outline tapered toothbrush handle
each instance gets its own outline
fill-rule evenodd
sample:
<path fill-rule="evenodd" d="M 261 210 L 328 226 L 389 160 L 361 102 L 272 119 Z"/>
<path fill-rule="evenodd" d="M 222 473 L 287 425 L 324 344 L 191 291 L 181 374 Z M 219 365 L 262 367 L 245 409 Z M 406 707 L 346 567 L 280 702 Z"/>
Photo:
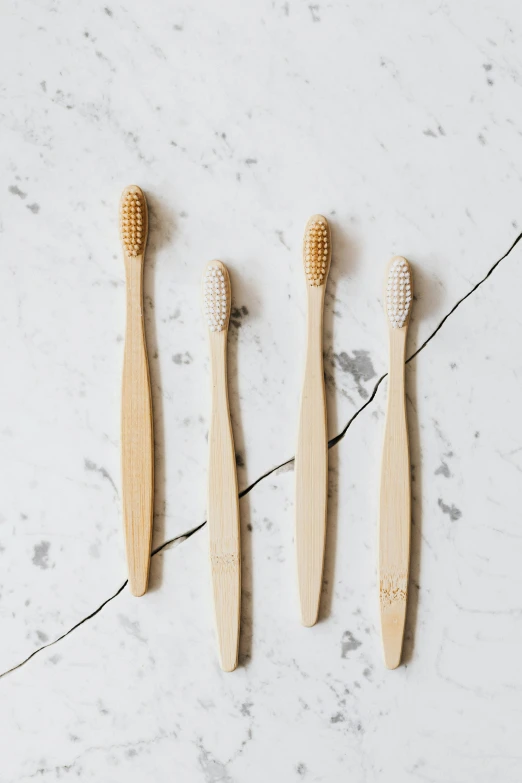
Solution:
<path fill-rule="evenodd" d="M 212 397 L 211 420 L 209 434 L 208 511 L 208 520 L 211 570 L 217 638 L 221 668 L 225 671 L 232 671 L 237 667 L 240 623 L 241 571 L 239 505 L 235 454 L 229 409 L 227 377 L 226 352 L 227 331 L 223 330 L 210 335 Z"/>
<path fill-rule="evenodd" d="M 143 320 L 143 256 L 126 258 L 127 308 L 122 391 L 122 420 L 121 424 L 122 454 L 122 484 L 124 528 L 130 592 L 136 596 L 141 596 L 146 592 L 149 574 L 153 518 L 153 433 L 151 392 Z"/>
<path fill-rule="evenodd" d="M 383 449 L 381 475 L 379 541 L 379 585 L 381 628 L 385 665 L 392 670 L 400 664 L 406 616 L 410 551 L 411 506 L 410 467 L 405 394 L 405 360 L 406 328 L 390 329 L 390 363 L 388 383 L 388 397 Z"/>
<path fill-rule="evenodd" d="M 295 462 L 296 486 L 296 550 L 301 619 L 303 626 L 315 625 L 318 616 L 322 583 L 326 529 L 328 472 L 327 455 L 328 450 L 326 405 L 323 364 L 323 320 L 324 286 L 308 287 L 307 347 L 304 382 L 302 393 L 298 440 Z"/>

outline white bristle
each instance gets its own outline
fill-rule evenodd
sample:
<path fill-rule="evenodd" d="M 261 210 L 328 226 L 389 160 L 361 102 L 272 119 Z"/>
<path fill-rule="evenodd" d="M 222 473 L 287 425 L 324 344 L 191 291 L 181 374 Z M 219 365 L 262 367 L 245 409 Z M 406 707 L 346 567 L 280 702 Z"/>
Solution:
<path fill-rule="evenodd" d="M 412 296 L 412 287 L 411 274 L 409 266 L 405 259 L 398 257 L 393 262 L 390 267 L 388 276 L 386 296 L 386 309 L 388 317 L 393 328 L 403 328 L 411 308 Z"/>
<path fill-rule="evenodd" d="M 206 321 L 211 332 L 224 330 L 227 321 L 229 302 L 229 293 L 227 280 L 222 267 L 216 264 L 211 264 L 207 269 L 204 276 L 203 285 L 203 308 Z"/>

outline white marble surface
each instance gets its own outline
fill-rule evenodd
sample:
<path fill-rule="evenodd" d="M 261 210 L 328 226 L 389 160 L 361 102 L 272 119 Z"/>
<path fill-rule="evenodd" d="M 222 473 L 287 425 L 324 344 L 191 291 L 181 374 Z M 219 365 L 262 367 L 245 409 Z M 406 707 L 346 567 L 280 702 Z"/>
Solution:
<path fill-rule="evenodd" d="M 0 673 L 1 782 L 70 780 L 238 783 L 353 780 L 357 783 L 520 783 L 521 755 L 522 536 L 519 527 L 522 420 L 520 416 L 522 242 L 437 330 L 438 325 L 514 243 L 522 227 L 520 154 L 522 74 L 519 9 L 515 1 L 474 3 L 212 2 L 85 4 L 10 2 L 0 32 L 2 113 L 0 310 L 2 378 L 0 385 Z M 321 622 L 312 630 L 298 626 L 292 541 L 293 473 L 284 469 L 265 478 L 242 500 L 244 560 L 242 666 L 226 676 L 216 667 L 204 530 L 182 539 L 205 519 L 208 358 L 199 300 L 201 271 L 208 260 L 220 257 L 231 271 L 235 310 L 230 335 L 230 383 L 241 489 L 293 456 L 303 350 L 304 302 L 300 249 L 304 224 L 311 213 L 323 212 L 333 223 L 334 259 L 328 285 L 325 344 L 330 436 L 335 437 L 366 403 L 330 456 L 329 534 Z M 375 521 L 385 384 L 370 398 L 386 367 L 386 338 L 380 298 L 384 265 L 394 252 L 407 256 L 413 264 L 416 298 L 408 350 L 411 355 L 433 337 L 407 368 L 414 485 L 412 588 L 404 667 L 388 673 L 381 663 L 375 593 Z M 119 192 L 133 181 L 145 188 L 152 213 L 145 286 L 155 414 L 157 483 L 154 546 L 181 536 L 153 559 L 151 592 L 139 600 L 120 590 L 125 578 L 121 524 L 119 462 L 119 399 L 124 321 L 124 277 L 116 225 Z"/>

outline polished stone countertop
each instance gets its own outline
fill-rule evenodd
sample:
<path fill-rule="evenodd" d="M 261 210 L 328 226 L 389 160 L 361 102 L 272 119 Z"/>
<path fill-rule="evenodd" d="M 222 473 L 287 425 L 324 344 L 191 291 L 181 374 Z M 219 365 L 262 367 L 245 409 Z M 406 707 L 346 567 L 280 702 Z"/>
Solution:
<path fill-rule="evenodd" d="M 84 4 L 54 0 L 25 4 L 13 1 L 2 25 L 1 125 L 0 404 L 0 731 L 3 741 L 0 783 L 71 781 L 186 783 L 337 783 L 521 783 L 522 599 L 522 438 L 521 395 L 522 287 L 521 134 L 521 17 L 515 1 L 443 3 L 225 1 Z M 145 314 L 155 420 L 155 515 L 150 592 L 136 600 L 125 586 L 120 467 L 120 395 L 125 317 L 125 279 L 117 226 L 119 193 L 132 182 L 144 188 L 151 212 L 145 275 Z M 386 264 L 397 253 L 412 264 L 415 294 L 407 350 L 407 406 L 411 446 L 413 515 L 410 596 L 403 666 L 390 672 L 382 665 L 376 579 L 377 512 L 388 349 L 382 295 Z M 293 539 L 294 455 L 304 351 L 305 297 L 301 250 L 304 225 L 311 214 L 324 213 L 332 227 L 333 258 L 326 294 L 324 349 L 331 447 L 326 565 L 319 623 L 312 630 L 299 626 Z M 205 520 L 209 384 L 208 343 L 201 311 L 201 272 L 211 259 L 221 259 L 230 271 L 233 301 L 229 340 L 229 383 L 241 499 L 243 586 L 240 667 L 230 675 L 218 668 L 213 627 Z"/>

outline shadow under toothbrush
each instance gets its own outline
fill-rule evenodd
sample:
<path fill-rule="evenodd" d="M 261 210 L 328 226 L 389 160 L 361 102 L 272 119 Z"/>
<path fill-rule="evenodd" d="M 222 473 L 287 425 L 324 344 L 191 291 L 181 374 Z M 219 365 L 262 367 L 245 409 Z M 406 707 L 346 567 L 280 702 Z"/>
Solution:
<path fill-rule="evenodd" d="M 419 596 L 421 576 L 422 540 L 422 462 L 420 436 L 417 408 L 417 363 L 406 364 L 406 376 L 405 380 L 408 430 L 410 453 L 411 479 L 411 518 L 410 561 L 407 611 L 401 663 L 406 664 L 410 662 L 413 657 L 418 615 Z"/>
<path fill-rule="evenodd" d="M 145 191 L 149 215 L 149 231 L 145 258 L 143 288 L 145 331 L 147 347 L 152 398 L 154 445 L 154 513 L 152 543 L 152 553 L 165 538 L 166 494 L 165 440 L 161 375 L 161 370 L 155 313 L 155 283 L 157 256 L 159 250 L 166 245 L 170 244 L 175 225 L 172 215 L 154 195 Z M 151 560 L 148 591 L 153 592 L 161 587 L 163 566 L 163 557 L 156 557 Z"/>
<path fill-rule="evenodd" d="M 417 406 L 417 376 L 418 364 L 414 361 L 418 348 L 411 348 L 419 345 L 419 326 L 426 317 L 439 309 L 441 286 L 435 286 L 432 278 L 425 277 L 419 264 L 413 264 L 408 257 L 412 271 L 414 299 L 408 338 L 405 382 L 407 409 L 407 420 L 410 454 L 411 478 L 411 519 L 410 564 L 408 590 L 408 601 L 401 664 L 407 664 L 413 660 L 418 617 L 422 562 L 422 502 L 423 492 L 422 451 Z"/>
<path fill-rule="evenodd" d="M 330 617 L 335 585 L 335 570 L 338 524 L 339 485 L 338 452 L 331 443 L 332 438 L 331 433 L 336 433 L 339 429 L 337 410 L 337 397 L 335 383 L 335 370 L 333 356 L 334 331 L 340 324 L 335 312 L 337 289 L 340 279 L 353 272 L 356 264 L 356 247 L 350 237 L 332 218 L 336 212 L 331 212 L 327 217 L 330 224 L 332 247 L 332 257 L 325 295 L 324 324 L 324 341 L 323 345 L 327 416 L 329 438 L 328 459 L 328 501 L 323 581 L 318 618 L 318 623 Z"/>
<path fill-rule="evenodd" d="M 247 494 L 240 501 L 241 547 L 241 598 L 240 631 L 238 666 L 246 667 L 252 658 L 253 640 L 253 569 L 252 548 L 253 526 L 251 522 L 251 513 L 250 498 Z"/>
<path fill-rule="evenodd" d="M 241 408 L 239 382 L 239 342 L 240 332 L 249 317 L 251 310 L 250 303 L 253 299 L 248 294 L 243 283 L 225 260 L 231 281 L 231 309 L 228 334 L 228 352 L 227 375 L 230 413 L 233 433 L 240 504 L 241 587 L 240 632 L 238 666 L 245 666 L 251 658 L 252 650 L 253 611 L 252 592 L 252 526 L 250 522 L 250 498 L 246 496 L 242 497 L 242 487 L 246 482 L 246 453 L 244 433 L 241 421 Z M 247 300 L 249 304 L 243 304 Z"/>

